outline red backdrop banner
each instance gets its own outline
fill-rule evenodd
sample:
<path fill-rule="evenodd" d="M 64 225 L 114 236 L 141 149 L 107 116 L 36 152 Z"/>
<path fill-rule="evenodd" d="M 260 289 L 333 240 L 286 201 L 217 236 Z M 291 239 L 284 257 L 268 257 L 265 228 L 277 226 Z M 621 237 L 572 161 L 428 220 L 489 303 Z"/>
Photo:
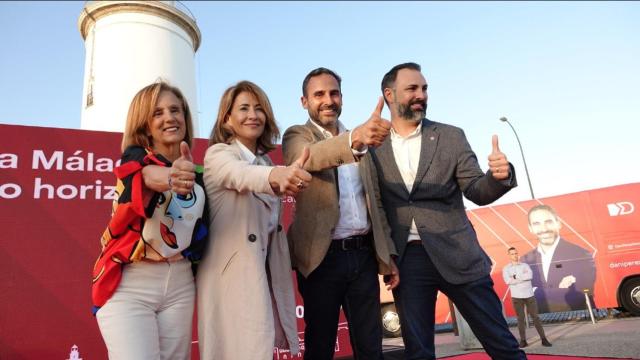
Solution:
<path fill-rule="evenodd" d="M 0 359 L 68 359 L 75 344 L 82 359 L 107 359 L 106 351 L 95 319 L 91 313 L 91 270 L 100 250 L 99 238 L 109 219 L 115 179 L 112 170 L 118 163 L 120 156 L 121 133 L 7 125 L 0 124 L 0 133 L 5 138 L 0 145 L 0 226 L 3 230 L 0 243 Z M 342 316 L 336 348 L 338 357 L 351 354 L 346 324 Z M 192 150 L 195 162 L 201 163 L 206 149 L 206 139 L 196 139 Z M 282 199 L 286 205 L 284 227 L 288 228 L 295 201 L 292 197 Z M 298 317 L 299 337 L 302 342 L 304 325 L 302 318 L 304 308 L 298 295 L 296 313 Z M 274 349 L 274 359 L 297 359 L 301 357 Z M 281 163 L 282 157 L 279 148 L 270 155 L 276 163 Z M 198 358 L 196 334 L 194 330 L 193 358 Z"/>

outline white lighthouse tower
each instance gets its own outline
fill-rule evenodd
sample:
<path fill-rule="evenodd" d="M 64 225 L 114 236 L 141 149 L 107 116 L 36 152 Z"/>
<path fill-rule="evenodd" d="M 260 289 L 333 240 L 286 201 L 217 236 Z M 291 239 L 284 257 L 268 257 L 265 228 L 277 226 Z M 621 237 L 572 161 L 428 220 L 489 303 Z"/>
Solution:
<path fill-rule="evenodd" d="M 194 130 L 194 136 L 198 136 L 197 99 L 195 76 L 195 54 L 200 44 L 200 32 L 194 18 L 186 8 L 175 1 L 87 1 L 78 21 L 79 30 L 85 42 L 86 53 L 81 120 L 81 129 L 123 132 L 129 105 L 134 95 L 143 87 L 161 79 L 180 89 L 186 98 L 192 111 Z"/>

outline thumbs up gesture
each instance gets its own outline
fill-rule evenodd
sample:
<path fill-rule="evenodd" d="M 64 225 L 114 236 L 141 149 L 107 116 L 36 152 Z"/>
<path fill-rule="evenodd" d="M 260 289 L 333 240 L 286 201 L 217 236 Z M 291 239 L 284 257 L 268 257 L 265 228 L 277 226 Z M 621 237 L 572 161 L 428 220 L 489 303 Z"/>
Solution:
<path fill-rule="evenodd" d="M 381 118 L 381 113 L 384 105 L 383 98 L 379 97 L 378 103 L 370 117 L 367 121 L 353 130 L 351 140 L 352 138 L 352 148 L 359 151 L 364 150 L 365 146 L 378 146 L 382 144 L 385 139 L 389 134 L 391 127 L 391 121 Z"/>
<path fill-rule="evenodd" d="M 304 167 L 310 156 L 310 151 L 308 147 L 305 147 L 301 155 L 290 166 L 284 167 L 274 167 L 270 173 L 268 180 L 274 192 L 279 195 L 285 195 L 294 196 L 307 187 L 312 178 L 311 174 L 304 170 Z"/>
<path fill-rule="evenodd" d="M 303 169 L 310 156 L 310 151 L 308 147 L 304 147 L 303 152 L 301 155 L 292 165 L 294 165 L 301 169 Z"/>
<path fill-rule="evenodd" d="M 188 144 L 183 141 L 180 144 L 180 157 L 174 161 L 170 169 L 169 176 L 169 185 L 172 191 L 180 195 L 187 195 L 191 193 L 195 182 L 195 166 L 193 163 L 193 159 Z"/>
<path fill-rule="evenodd" d="M 180 144 L 180 151 L 181 157 L 190 162 L 194 161 L 193 160 L 188 144 L 184 141 L 183 140 Z"/>
<path fill-rule="evenodd" d="M 500 151 L 498 143 L 498 136 L 493 134 L 492 139 L 492 151 L 488 158 L 488 162 L 490 170 L 494 179 L 499 180 L 503 180 L 509 178 L 510 174 L 510 166 L 505 154 Z"/>

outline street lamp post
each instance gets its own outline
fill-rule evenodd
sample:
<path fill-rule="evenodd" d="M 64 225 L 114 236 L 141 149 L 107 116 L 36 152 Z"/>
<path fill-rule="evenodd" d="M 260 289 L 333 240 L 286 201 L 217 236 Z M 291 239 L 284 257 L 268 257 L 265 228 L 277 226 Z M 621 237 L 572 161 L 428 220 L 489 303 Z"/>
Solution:
<path fill-rule="evenodd" d="M 502 117 L 501 116 L 500 121 L 505 122 L 510 126 L 515 136 L 519 146 L 524 166 L 527 179 L 531 194 L 532 199 L 535 199 L 531 181 L 530 179 L 528 170 L 523 150 L 517 133 L 515 129 L 506 117 Z"/>

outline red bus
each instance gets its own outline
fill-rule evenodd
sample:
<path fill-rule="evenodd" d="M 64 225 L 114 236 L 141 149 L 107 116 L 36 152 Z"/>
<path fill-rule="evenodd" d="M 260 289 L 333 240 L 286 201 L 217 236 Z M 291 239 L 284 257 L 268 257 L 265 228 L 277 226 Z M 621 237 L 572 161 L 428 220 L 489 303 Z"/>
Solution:
<path fill-rule="evenodd" d="M 548 276 L 550 280 L 552 271 L 561 271 L 562 275 L 587 278 L 588 286 L 581 286 L 590 289 L 595 308 L 621 308 L 640 316 L 640 209 L 635 209 L 640 203 L 640 183 L 627 184 L 495 206 L 487 206 L 466 211 L 476 231 L 480 243 L 491 259 L 493 264 L 491 273 L 496 291 L 501 298 L 508 316 L 516 316 L 511 304 L 509 291 L 502 278 L 502 269 L 509 261 L 507 250 L 512 246 L 519 250 L 523 262 L 528 252 L 533 259 L 537 248 L 537 237 L 529 230 L 528 211 L 535 206 L 546 205 L 556 211 L 560 225 L 560 240 L 586 250 L 574 256 L 566 256 L 558 260 L 555 254 L 549 265 Z M 534 292 L 540 308 L 546 312 L 585 309 L 586 305 L 582 288 L 576 288 L 575 284 L 562 289 L 550 281 L 546 286 L 539 286 Z M 385 307 L 382 317 L 387 336 L 397 336 L 400 332 L 391 294 L 387 292 L 382 294 L 382 302 Z M 436 310 L 436 323 L 451 322 L 451 314 L 446 296 L 439 294 Z M 590 275 L 590 266 L 595 267 L 595 278 Z M 532 263 L 535 274 L 535 266 L 542 267 L 540 263 Z M 554 291 L 561 296 L 553 296 Z"/>

